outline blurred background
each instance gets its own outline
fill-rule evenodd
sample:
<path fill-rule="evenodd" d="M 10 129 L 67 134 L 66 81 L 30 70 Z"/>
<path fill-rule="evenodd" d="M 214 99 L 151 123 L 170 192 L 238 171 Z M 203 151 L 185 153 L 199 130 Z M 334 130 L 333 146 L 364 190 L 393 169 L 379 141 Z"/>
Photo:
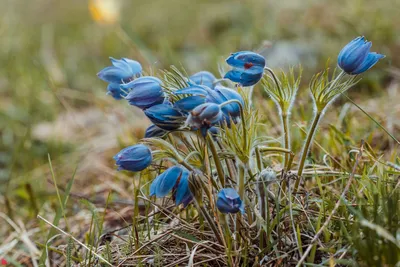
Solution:
<path fill-rule="evenodd" d="M 372 50 L 385 54 L 386 58 L 364 76 L 362 82 L 349 95 L 399 138 L 400 95 L 398 81 L 400 77 L 400 0 L 336 0 L 293 0 L 283 1 L 261 0 L 234 1 L 230 0 L 168 0 L 141 1 L 137 0 L 68 0 L 2 0 L 0 17 L 0 210 L 15 220 L 21 220 L 27 228 L 37 224 L 36 217 L 37 212 L 51 215 L 57 203 L 54 180 L 63 188 L 77 170 L 72 192 L 78 197 L 83 196 L 101 204 L 102 194 L 111 188 L 124 200 L 131 198 L 131 191 L 115 181 L 129 182 L 129 177 L 115 172 L 112 157 L 116 151 L 142 137 L 145 127 L 150 123 L 133 107 L 105 95 L 107 84 L 97 78 L 96 73 L 110 64 L 108 57 L 137 59 L 150 74 L 172 65 L 183 66 L 190 73 L 206 69 L 218 75 L 218 67 L 231 52 L 242 50 L 252 50 L 263 54 L 271 68 L 284 68 L 302 63 L 304 71 L 300 103 L 304 106 L 295 117 L 297 122 L 306 124 L 311 112 L 307 91 L 307 83 L 313 73 L 322 69 L 330 57 L 330 66 L 335 67 L 337 54 L 344 45 L 357 36 L 364 35 L 373 42 Z M 352 131 L 341 128 L 343 144 L 358 144 L 361 137 L 375 144 L 374 148 L 393 159 L 396 153 L 390 140 L 356 108 L 344 112 L 342 106 L 331 113 L 335 119 L 346 116 L 349 124 L 353 123 Z M 279 122 L 276 113 L 266 117 L 279 129 Z M 269 100 L 265 111 L 275 112 Z M 278 135 L 280 131 L 271 126 L 271 135 Z M 51 159 L 55 179 L 51 176 L 49 159 Z M 71 213 L 79 211 L 79 203 L 72 209 Z M 263 95 L 261 85 L 257 93 Z M 335 154 L 335 147 L 331 147 L 331 153 Z M 5 232 L 2 225 L 0 235 Z"/>

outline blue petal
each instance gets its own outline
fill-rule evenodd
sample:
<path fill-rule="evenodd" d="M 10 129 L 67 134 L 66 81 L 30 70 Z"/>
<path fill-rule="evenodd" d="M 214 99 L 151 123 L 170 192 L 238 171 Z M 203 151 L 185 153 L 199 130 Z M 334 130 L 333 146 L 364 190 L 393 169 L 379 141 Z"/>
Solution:
<path fill-rule="evenodd" d="M 183 169 L 183 172 L 176 190 L 175 195 L 175 199 L 176 205 L 180 205 L 184 200 L 188 198 L 192 195 L 190 190 L 189 187 L 189 182 L 188 178 L 190 173 L 187 170 Z"/>
<path fill-rule="evenodd" d="M 164 197 L 175 187 L 178 180 L 182 177 L 183 173 L 183 169 L 177 166 L 173 166 L 160 175 L 161 176 L 156 188 L 156 196 L 159 197 Z"/>
<path fill-rule="evenodd" d="M 348 73 L 352 73 L 355 69 L 359 67 L 361 63 L 365 60 L 370 50 L 372 43 L 366 41 L 364 37 L 359 37 L 354 40 L 344 47 L 339 54 L 338 59 L 338 64 L 344 71 Z"/>
<path fill-rule="evenodd" d="M 354 75 L 362 73 L 366 71 L 372 67 L 381 59 L 385 57 L 384 55 L 373 52 L 371 53 L 369 53 L 367 57 L 365 59 L 351 74 L 355 74 Z"/>
<path fill-rule="evenodd" d="M 254 67 L 259 67 L 264 68 L 265 66 L 265 58 L 259 54 L 249 51 L 242 51 L 231 54 L 231 56 L 226 59 L 226 62 L 231 66 L 237 68 L 241 68 L 248 69 Z"/>
<path fill-rule="evenodd" d="M 114 83 L 110 83 L 107 87 L 107 94 L 112 96 L 114 99 L 119 100 L 123 99 L 127 94 L 128 93 L 120 88 L 120 84 Z"/>
<path fill-rule="evenodd" d="M 127 70 L 123 69 L 113 66 L 109 66 L 100 71 L 97 75 L 99 78 L 105 81 L 112 83 L 116 83 L 120 84 L 124 81 L 128 80 L 132 77 L 131 73 Z"/>
<path fill-rule="evenodd" d="M 145 134 L 144 138 L 150 138 L 161 137 L 167 134 L 169 132 L 160 128 L 153 124 L 147 128 Z"/>
<path fill-rule="evenodd" d="M 122 60 L 126 62 L 130 68 L 133 74 L 136 75 L 141 73 L 142 71 L 142 67 L 140 63 L 134 60 L 133 60 L 126 58 L 122 58 Z"/>
<path fill-rule="evenodd" d="M 188 112 L 192 111 L 194 108 L 204 103 L 205 103 L 205 98 L 204 96 L 200 96 L 194 95 L 195 96 L 190 96 L 177 101 L 173 106 L 183 111 Z"/>
<path fill-rule="evenodd" d="M 211 73 L 207 71 L 200 71 L 190 76 L 189 79 L 195 83 L 195 84 L 209 86 L 207 87 L 213 88 L 214 86 L 213 82 L 217 80 L 216 79 L 215 76 Z"/>
<path fill-rule="evenodd" d="M 192 86 L 179 90 L 175 91 L 174 94 L 177 95 L 181 95 L 185 94 L 189 95 L 206 96 L 207 94 L 207 88 L 203 86 L 199 86 L 195 85 L 196 86 Z"/>

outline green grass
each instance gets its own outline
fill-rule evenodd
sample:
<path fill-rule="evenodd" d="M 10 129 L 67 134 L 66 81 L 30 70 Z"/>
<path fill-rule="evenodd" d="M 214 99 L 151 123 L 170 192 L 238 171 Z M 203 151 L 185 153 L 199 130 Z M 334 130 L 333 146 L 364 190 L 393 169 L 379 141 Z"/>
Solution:
<path fill-rule="evenodd" d="M 121 14 L 120 25 L 100 25 L 91 20 L 86 1 L 46 1 L 6 0 L 0 11 L 0 134 L 0 212 L 15 222 L 21 221 L 32 244 L 36 242 L 39 253 L 28 243 L 11 235 L 17 231 L 5 222 L 0 224 L 0 240 L 17 241 L 17 245 L 0 256 L 23 265 L 32 258 L 43 264 L 46 254 L 44 247 L 48 247 L 52 260 L 57 263 L 83 261 L 93 264 L 95 257 L 64 236 L 53 236 L 56 232 L 35 217 L 39 214 L 102 254 L 108 260 L 127 257 L 153 237 L 149 223 L 143 215 L 155 208 L 138 192 L 137 175 L 115 172 L 111 158 L 118 149 L 133 143 L 143 136 L 143 126 L 148 123 L 133 108 L 105 96 L 105 84 L 95 76 L 98 71 L 109 64 L 108 56 L 142 59 L 145 68 L 152 71 L 182 64 L 189 73 L 204 69 L 217 73 L 219 64 L 233 51 L 244 50 L 265 51 L 269 64 L 278 68 L 288 66 L 274 58 L 274 50 L 268 49 L 267 41 L 279 47 L 285 42 L 291 44 L 290 49 L 298 52 L 304 68 L 302 83 L 291 121 L 293 151 L 299 151 L 303 144 L 305 131 L 312 114 L 307 85 L 313 73 L 322 69 L 328 57 L 333 67 L 339 49 L 356 35 L 364 35 L 373 42 L 373 51 L 379 51 L 387 55 L 348 95 L 398 139 L 400 130 L 398 98 L 400 87 L 391 71 L 399 71 L 400 61 L 398 32 L 400 32 L 399 1 L 312 1 L 268 2 L 260 0 L 240 1 L 162 1 L 126 2 Z M 342 97 L 329 110 L 321 124 L 306 160 L 348 174 L 329 176 L 308 173 L 304 187 L 310 192 L 307 201 L 292 202 L 292 216 L 275 201 L 270 204 L 281 218 L 266 226 L 273 233 L 267 243 L 270 261 L 288 260 L 283 251 L 300 242 L 306 248 L 310 240 L 322 225 L 337 201 L 355 161 L 352 149 L 358 149 L 362 138 L 371 148 L 365 151 L 353 184 L 321 239 L 324 249 L 317 244 L 307 259 L 309 263 L 329 264 L 328 254 L 340 264 L 369 266 L 394 266 L 399 259 L 399 248 L 390 240 L 393 236 L 398 242 L 399 220 L 399 148 L 392 139 L 364 114 Z M 281 137 L 280 119 L 273 103 L 258 84 L 253 101 L 265 125 L 258 130 L 273 138 Z M 197 212 L 191 208 L 186 215 L 193 226 L 175 231 L 186 233 L 169 244 L 161 241 L 148 248 L 146 252 L 161 255 L 156 261 L 162 262 L 163 246 L 194 247 L 209 237 L 197 229 Z M 125 239 L 117 247 L 114 240 L 108 240 L 101 235 L 129 225 L 138 221 L 138 227 L 116 232 Z M 264 165 L 280 166 L 282 156 L 264 158 Z M 155 228 L 165 227 L 165 213 L 154 216 Z M 278 235 L 290 238 L 289 242 L 278 241 Z M 292 229 L 290 216 L 299 218 Z M 62 130 L 52 128 L 58 120 Z M 63 114 L 72 114 L 72 120 L 66 120 Z M 52 172 L 49 165 L 48 155 L 52 158 Z M 305 203 L 312 208 L 303 212 Z M 279 146 L 279 140 L 269 145 Z M 304 44 L 308 49 L 298 51 Z M 210 231 L 204 223 L 204 232 Z M 297 229 L 297 242 L 293 230 Z"/>

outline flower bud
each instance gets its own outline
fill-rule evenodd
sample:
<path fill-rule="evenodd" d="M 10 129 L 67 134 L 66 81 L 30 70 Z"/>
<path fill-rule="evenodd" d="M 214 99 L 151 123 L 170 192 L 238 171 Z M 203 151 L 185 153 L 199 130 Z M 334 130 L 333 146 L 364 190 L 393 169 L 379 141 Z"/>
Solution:
<path fill-rule="evenodd" d="M 221 213 L 236 213 L 240 211 L 243 215 L 244 213 L 244 204 L 240 198 L 240 197 L 236 190 L 235 190 L 231 188 L 224 188 L 218 193 L 217 198 L 216 206 Z"/>
<path fill-rule="evenodd" d="M 117 167 L 118 165 L 118 170 L 126 170 L 138 172 L 143 170 L 151 164 L 152 160 L 152 155 L 150 149 L 146 146 L 142 144 L 135 145 L 125 148 L 113 157 L 116 162 Z"/>
<path fill-rule="evenodd" d="M 170 131 L 179 129 L 182 125 L 183 127 L 186 117 L 179 110 L 173 107 L 169 103 L 164 103 L 153 106 L 149 108 L 144 111 L 145 115 L 158 127 L 164 130 Z"/>
<path fill-rule="evenodd" d="M 366 71 L 376 64 L 379 60 L 385 57 L 384 55 L 373 52 L 370 52 L 370 50 L 372 43 L 366 41 L 364 37 L 357 37 L 345 46 L 341 51 L 338 56 L 338 64 L 341 69 L 350 75 L 356 75 L 362 73 Z"/>
<path fill-rule="evenodd" d="M 110 83 L 115 83 L 120 84 L 131 81 L 135 77 L 141 74 L 142 68 L 139 62 L 130 59 L 124 58 L 118 60 L 111 57 L 110 58 L 113 66 L 106 67 L 97 74 L 99 78 Z"/>
<path fill-rule="evenodd" d="M 163 103 L 164 99 L 164 93 L 161 86 L 162 82 L 157 78 L 148 76 L 149 77 L 141 77 L 130 82 L 126 84 L 121 85 L 121 88 L 127 90 L 131 90 L 129 94 L 125 97 L 131 105 L 133 105 L 142 109 L 146 109 L 152 106 Z"/>

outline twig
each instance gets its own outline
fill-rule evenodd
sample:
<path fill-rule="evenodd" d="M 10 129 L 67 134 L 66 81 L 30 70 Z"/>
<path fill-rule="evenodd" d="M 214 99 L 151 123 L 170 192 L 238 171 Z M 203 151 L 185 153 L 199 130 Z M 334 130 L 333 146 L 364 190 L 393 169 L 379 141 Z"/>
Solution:
<path fill-rule="evenodd" d="M 297 267 L 301 266 L 301 265 L 306 258 L 310 252 L 312 248 L 314 243 L 319 239 L 319 237 L 323 232 L 328 225 L 334 215 L 339 207 L 341 202 L 341 199 L 344 199 L 347 192 L 349 190 L 353 180 L 360 158 L 361 160 L 363 150 L 364 142 L 362 139 L 359 153 L 357 156 L 356 161 L 353 167 L 352 172 L 347 183 L 345 188 L 342 193 L 335 205 L 334 208 L 328 218 L 324 223 L 323 225 L 311 241 L 307 249 L 299 261 L 296 266 Z"/>

